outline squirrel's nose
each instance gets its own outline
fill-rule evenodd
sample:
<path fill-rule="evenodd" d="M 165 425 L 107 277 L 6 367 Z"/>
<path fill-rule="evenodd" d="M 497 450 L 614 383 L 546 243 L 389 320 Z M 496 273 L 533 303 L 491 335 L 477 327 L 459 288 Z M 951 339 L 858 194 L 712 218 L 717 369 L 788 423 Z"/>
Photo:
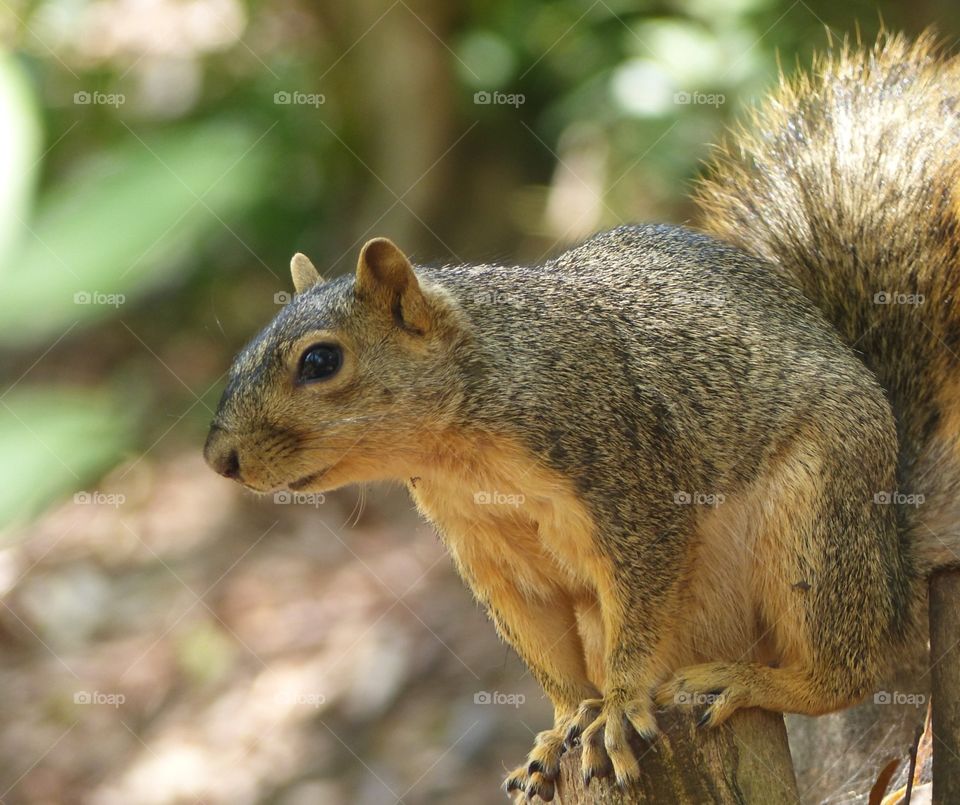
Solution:
<path fill-rule="evenodd" d="M 239 477 L 240 473 L 239 457 L 236 449 L 230 449 L 228 453 L 219 457 L 215 470 L 227 478 L 235 479 Z"/>
<path fill-rule="evenodd" d="M 220 475 L 235 480 L 240 478 L 241 471 L 239 455 L 236 447 L 231 444 L 230 435 L 217 425 L 212 425 L 204 448 L 204 457 L 209 466 Z"/>

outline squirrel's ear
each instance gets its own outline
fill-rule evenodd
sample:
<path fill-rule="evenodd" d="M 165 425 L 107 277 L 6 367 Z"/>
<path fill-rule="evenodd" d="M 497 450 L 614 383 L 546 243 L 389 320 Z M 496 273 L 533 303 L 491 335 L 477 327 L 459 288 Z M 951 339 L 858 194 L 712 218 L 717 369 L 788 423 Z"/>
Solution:
<path fill-rule="evenodd" d="M 303 254 L 298 252 L 292 258 L 290 264 L 291 273 L 296 294 L 301 294 L 315 285 L 322 283 L 322 279 L 318 271 L 309 259 Z"/>
<path fill-rule="evenodd" d="M 413 332 L 422 333 L 428 329 L 430 321 L 429 309 L 412 265 L 406 256 L 393 242 L 386 238 L 376 238 L 367 242 L 361 250 L 358 262 L 355 287 L 358 295 L 384 307 L 391 314 L 398 325 Z"/>

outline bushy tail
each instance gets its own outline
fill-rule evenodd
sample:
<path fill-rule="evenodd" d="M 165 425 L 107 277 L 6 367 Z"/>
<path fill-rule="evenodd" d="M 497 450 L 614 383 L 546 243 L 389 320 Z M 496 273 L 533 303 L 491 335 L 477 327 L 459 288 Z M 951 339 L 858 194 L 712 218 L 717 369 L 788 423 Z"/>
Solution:
<path fill-rule="evenodd" d="M 913 44 L 901 37 L 884 35 L 870 51 L 844 47 L 817 59 L 810 74 L 780 81 L 779 89 L 753 116 L 752 125 L 733 134 L 731 143 L 718 148 L 697 196 L 708 231 L 770 261 L 802 288 L 873 371 L 887 391 L 897 418 L 900 443 L 900 505 L 905 517 L 905 536 L 920 570 L 960 563 L 960 59 L 944 57 L 929 32 Z"/>

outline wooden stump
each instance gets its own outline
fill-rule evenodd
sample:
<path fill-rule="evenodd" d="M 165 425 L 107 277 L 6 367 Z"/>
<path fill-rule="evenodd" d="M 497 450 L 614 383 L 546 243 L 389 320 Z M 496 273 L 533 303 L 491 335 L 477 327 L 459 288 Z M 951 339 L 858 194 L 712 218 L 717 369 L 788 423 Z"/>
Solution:
<path fill-rule="evenodd" d="M 930 653 L 933 748 L 933 804 L 938 805 L 955 805 L 960 802 L 960 571 L 952 570 L 935 573 L 931 578 L 929 592 Z"/>
<path fill-rule="evenodd" d="M 649 745 L 637 739 L 634 748 L 640 761 L 641 778 L 635 786 L 622 790 L 609 780 L 593 780 L 588 788 L 584 788 L 580 771 L 580 748 L 567 752 L 563 758 L 556 802 L 565 805 L 633 805 L 637 803 L 691 805 L 710 803 L 735 803 L 739 805 L 765 805 L 800 802 L 782 715 L 759 710 L 739 711 L 721 728 L 710 730 L 696 727 L 696 715 L 673 710 L 659 714 L 657 718 L 664 733 L 655 744 Z"/>

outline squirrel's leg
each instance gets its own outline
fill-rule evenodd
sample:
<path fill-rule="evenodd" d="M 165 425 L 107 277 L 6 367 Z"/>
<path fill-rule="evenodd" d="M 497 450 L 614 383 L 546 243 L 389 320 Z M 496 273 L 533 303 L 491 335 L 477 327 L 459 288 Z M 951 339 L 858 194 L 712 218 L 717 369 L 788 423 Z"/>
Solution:
<path fill-rule="evenodd" d="M 776 520 L 766 522 L 754 549 L 758 564 L 753 569 L 758 620 L 764 641 L 775 650 L 770 666 L 747 653 L 737 662 L 714 662 L 681 668 L 656 693 L 658 704 L 707 706 L 700 723 L 716 727 L 739 708 L 758 707 L 779 712 L 818 715 L 855 704 L 875 687 L 898 641 L 906 637 L 910 624 L 908 608 L 914 576 L 900 555 L 895 507 L 873 503 L 874 490 L 889 488 L 890 478 L 872 477 L 864 470 L 870 462 L 856 455 L 844 457 L 835 447 L 830 457 L 795 472 L 794 478 L 803 478 L 802 472 L 817 473 L 817 478 L 794 486 L 793 506 L 774 510 Z"/>
<path fill-rule="evenodd" d="M 564 739 L 568 723 L 583 699 L 600 695 L 588 678 L 583 648 L 578 631 L 574 605 L 569 597 L 558 594 L 548 600 L 532 600 L 514 588 L 505 588 L 501 585 L 494 595 L 485 596 L 490 614 L 503 638 L 513 646 L 552 701 L 554 708 L 554 727 L 539 733 L 525 763 L 512 772 L 503 783 L 508 791 L 521 790 L 529 797 L 539 796 L 546 801 L 552 801 L 556 779 L 559 775 L 560 760 L 565 748 Z"/>
<path fill-rule="evenodd" d="M 657 656 L 670 639 L 670 624 L 677 609 L 680 560 L 668 546 L 651 541 L 650 551 L 635 543 L 631 546 L 637 557 L 637 566 L 645 568 L 640 580 L 627 569 L 612 570 L 607 578 L 595 580 L 604 633 L 605 674 L 602 699 L 589 699 L 581 703 L 569 724 L 566 740 L 568 745 L 579 739 L 582 746 L 581 765 L 585 785 L 594 777 L 604 777 L 611 769 L 618 783 L 625 786 L 639 777 L 639 763 L 629 742 L 629 732 L 634 729 L 643 740 L 652 741 L 659 732 L 654 713 L 653 692 L 664 671 Z"/>
<path fill-rule="evenodd" d="M 751 663 L 708 663 L 684 668 L 658 690 L 656 698 L 661 705 L 683 705 L 706 706 L 699 722 L 701 726 L 714 727 L 721 724 L 740 708 L 757 707 L 773 711 L 817 716 L 856 703 L 869 689 L 856 683 L 840 688 L 836 686 L 837 676 L 826 680 L 820 670 L 795 667 L 777 668 Z"/>
<path fill-rule="evenodd" d="M 856 589 L 858 584 L 844 584 L 827 572 L 824 588 L 798 593 L 814 600 L 795 605 L 793 611 L 783 611 L 781 619 L 770 630 L 774 643 L 790 647 L 790 654 L 775 666 L 751 662 L 713 662 L 682 668 L 657 690 L 656 701 L 662 705 L 705 707 L 699 724 L 715 728 L 740 708 L 757 707 L 778 712 L 818 715 L 856 704 L 877 685 L 884 662 L 885 634 L 889 634 L 889 617 L 882 607 L 886 602 L 871 599 L 869 594 Z M 864 582 L 863 587 L 875 589 L 879 599 L 883 592 L 881 581 Z M 862 568 L 847 568 L 840 573 L 848 579 L 865 572 Z M 849 600 L 828 602 L 834 591 L 841 591 Z"/>

